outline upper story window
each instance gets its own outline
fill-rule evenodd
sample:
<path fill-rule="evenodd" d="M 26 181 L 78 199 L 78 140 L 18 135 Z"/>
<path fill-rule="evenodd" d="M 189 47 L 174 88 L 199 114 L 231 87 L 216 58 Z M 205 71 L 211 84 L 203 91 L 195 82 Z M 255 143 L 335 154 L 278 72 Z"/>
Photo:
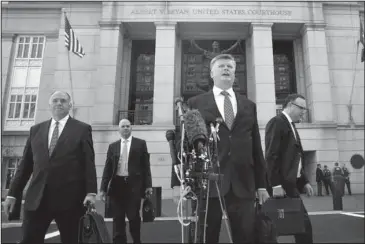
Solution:
<path fill-rule="evenodd" d="M 28 130 L 33 125 L 35 120 L 36 106 L 37 101 L 42 68 L 45 44 L 46 40 L 44 36 L 18 36 L 15 43 L 16 47 L 10 76 L 10 87 L 6 112 L 4 130 Z"/>

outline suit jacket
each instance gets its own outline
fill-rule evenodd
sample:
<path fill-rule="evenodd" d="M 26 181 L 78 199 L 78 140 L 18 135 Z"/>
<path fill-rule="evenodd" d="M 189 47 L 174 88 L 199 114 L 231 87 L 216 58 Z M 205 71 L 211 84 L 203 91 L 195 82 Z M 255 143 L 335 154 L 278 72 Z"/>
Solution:
<path fill-rule="evenodd" d="M 23 156 L 8 193 L 8 196 L 20 196 L 31 175 L 32 175 L 31 181 L 25 196 L 24 210 L 35 211 L 38 207 L 43 199 L 50 210 L 65 210 L 82 203 L 87 193 L 97 193 L 97 183 L 95 163 L 95 155 L 93 147 L 92 132 L 91 126 L 75 119 L 69 117 L 53 151 L 49 156 L 48 143 L 48 136 L 51 120 L 46 121 L 31 127 L 29 136 L 24 149 Z"/>
<path fill-rule="evenodd" d="M 145 189 L 152 187 L 152 179 L 151 175 L 149 154 L 147 148 L 146 141 L 135 137 L 132 137 L 130 149 L 128 157 L 128 173 L 129 177 L 128 182 L 135 197 L 139 197 L 140 198 L 144 196 Z M 116 184 L 114 179 L 116 175 L 121 151 L 121 140 L 119 140 L 110 144 L 107 152 L 107 156 L 102 178 L 100 190 L 106 193 L 110 197 L 115 197 L 118 191 L 120 193 L 121 186 Z M 108 201 L 106 208 L 108 211 L 105 216 L 113 214 L 115 210 L 113 206 L 108 204 L 112 201 Z"/>
<path fill-rule="evenodd" d="M 319 182 L 323 181 L 324 175 L 323 176 L 323 171 L 321 169 L 317 168 L 316 169 L 316 182 Z"/>
<path fill-rule="evenodd" d="M 285 115 L 281 113 L 270 120 L 266 126 L 265 135 L 265 155 L 269 170 L 268 173 L 269 186 L 283 185 L 282 186 L 289 197 L 299 196 L 298 189 L 301 193 L 305 184 L 309 182 L 305 172 L 305 161 L 304 154 L 299 135 L 297 132 L 298 141 L 296 140 L 290 124 Z M 300 157 L 302 161 L 301 175 L 298 182 L 297 175 Z"/>
<path fill-rule="evenodd" d="M 235 195 L 241 198 L 254 199 L 257 188 L 266 188 L 266 163 L 263 154 L 257 118 L 256 104 L 239 94 L 235 93 L 237 101 L 237 113 L 232 126 L 231 131 L 224 122 L 220 125 L 219 132 L 220 140 L 218 144 L 218 156 L 220 164 L 220 172 L 224 175 L 221 184 L 220 190 L 222 195 L 227 194 L 231 186 Z M 188 100 L 188 105 L 190 109 L 198 109 L 205 121 L 209 131 L 209 124 L 216 121 L 218 117 L 224 118 L 220 113 L 215 101 L 213 91 L 208 92 L 194 97 Z M 210 192 L 212 197 L 218 196 L 215 184 L 211 184 Z"/>

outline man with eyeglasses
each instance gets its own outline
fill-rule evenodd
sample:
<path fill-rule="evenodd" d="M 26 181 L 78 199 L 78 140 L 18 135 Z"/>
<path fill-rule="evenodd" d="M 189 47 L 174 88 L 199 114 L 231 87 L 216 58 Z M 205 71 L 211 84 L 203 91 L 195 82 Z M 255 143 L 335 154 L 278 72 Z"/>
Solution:
<path fill-rule="evenodd" d="M 265 135 L 265 154 L 268 167 L 268 191 L 270 196 L 277 197 L 285 196 L 292 198 L 300 198 L 300 193 L 304 190 L 308 196 L 313 196 L 313 190 L 308 180 L 305 170 L 305 162 L 303 150 L 298 131 L 297 130 L 295 124 L 301 121 L 303 116 L 307 110 L 305 98 L 301 95 L 297 94 L 291 94 L 286 99 L 283 105 L 283 112 L 271 119 L 266 126 Z M 305 215 L 304 223 L 306 231 L 302 234 L 296 234 L 295 239 L 296 243 L 313 243 L 312 228 L 308 214 L 302 202 L 302 205 Z"/>

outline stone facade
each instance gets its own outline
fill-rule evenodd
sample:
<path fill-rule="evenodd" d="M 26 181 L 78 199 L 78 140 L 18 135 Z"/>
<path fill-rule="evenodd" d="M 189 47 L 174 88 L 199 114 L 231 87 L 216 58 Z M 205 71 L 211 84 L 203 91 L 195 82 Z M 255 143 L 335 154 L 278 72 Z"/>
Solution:
<path fill-rule="evenodd" d="M 229 4 L 222 2 L 152 2 L 146 3 L 120 2 L 38 3 L 12 3 L 2 4 L 2 137 L 3 157 L 21 156 L 29 128 L 4 130 L 15 48 L 14 41 L 18 35 L 46 35 L 46 43 L 36 109 L 35 124 L 49 118 L 48 105 L 49 95 L 56 89 L 69 91 L 74 98 L 75 117 L 92 125 L 99 183 L 105 161 L 108 145 L 119 138 L 117 133 L 118 111 L 128 108 L 131 71 L 132 40 L 155 39 L 155 56 L 153 102 L 153 123 L 149 125 L 135 125 L 133 135 L 147 140 L 151 161 L 153 186 L 162 186 L 164 198 L 171 198 L 170 180 L 171 164 L 168 144 L 165 138 L 165 131 L 174 128 L 174 98 L 181 95 L 182 40 L 197 38 L 212 40 L 237 39 L 245 40 L 247 67 L 247 97 L 257 103 L 262 141 L 266 123 L 276 113 L 273 53 L 273 40 L 292 40 L 294 45 L 295 72 L 297 92 L 307 97 L 311 121 L 297 126 L 307 155 L 311 180 L 315 184 L 315 168 L 317 163 L 327 164 L 331 169 L 335 161 L 346 164 L 350 170 L 353 193 L 364 193 L 364 169 L 353 169 L 348 162 L 353 154 L 364 154 L 364 63 L 360 63 L 360 54 L 356 52 L 356 44 L 359 39 L 359 14 L 364 16 L 363 3 L 296 2 L 260 3 L 237 2 Z M 66 50 L 64 43 L 64 16 L 65 12 L 86 53 L 82 59 Z M 349 126 L 348 106 L 352 91 L 352 114 L 355 125 Z M 6 176 L 4 164 L 1 176 Z M 71 90 L 70 65 L 72 82 Z"/>

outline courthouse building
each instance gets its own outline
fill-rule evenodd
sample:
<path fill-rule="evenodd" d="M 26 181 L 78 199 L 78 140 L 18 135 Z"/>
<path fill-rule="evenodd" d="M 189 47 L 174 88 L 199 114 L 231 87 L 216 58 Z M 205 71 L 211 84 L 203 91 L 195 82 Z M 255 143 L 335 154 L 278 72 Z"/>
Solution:
<path fill-rule="evenodd" d="M 311 182 L 315 185 L 315 170 L 317 162 L 333 168 L 334 162 L 347 165 L 351 173 L 351 181 L 354 194 L 364 192 L 364 167 L 355 170 L 349 162 L 353 154 L 364 156 L 364 63 L 360 62 L 362 45 L 356 46 L 360 36 L 360 22 L 364 17 L 364 4 L 359 2 L 192 2 L 188 1 L 136 2 L 110 2 L 40 2 L 36 3 L 20 2 L 2 2 L 2 31 L 1 35 L 2 53 L 2 95 L 1 99 L 2 117 L 1 123 L 2 141 L 2 197 L 6 194 L 11 179 L 21 158 L 25 143 L 31 126 L 50 118 L 48 103 L 49 96 L 55 90 L 66 90 L 73 96 L 75 109 L 72 116 L 92 125 L 98 178 L 99 184 L 105 162 L 108 145 L 119 138 L 117 122 L 123 118 L 129 118 L 133 125 L 133 135 L 146 140 L 150 154 L 153 186 L 162 187 L 162 198 L 171 198 L 170 180 L 171 160 L 165 134 L 166 130 L 173 129 L 178 122 L 174 103 L 175 97 L 181 97 L 185 100 L 210 89 L 213 83 L 209 75 L 209 61 L 219 53 L 229 53 L 235 56 L 237 64 L 234 89 L 256 102 L 262 142 L 266 123 L 281 110 L 284 97 L 291 93 L 299 93 L 307 98 L 308 111 L 303 122 L 297 126 L 305 152 Z M 65 49 L 64 26 L 65 14 L 85 52 L 83 59 Z"/>

